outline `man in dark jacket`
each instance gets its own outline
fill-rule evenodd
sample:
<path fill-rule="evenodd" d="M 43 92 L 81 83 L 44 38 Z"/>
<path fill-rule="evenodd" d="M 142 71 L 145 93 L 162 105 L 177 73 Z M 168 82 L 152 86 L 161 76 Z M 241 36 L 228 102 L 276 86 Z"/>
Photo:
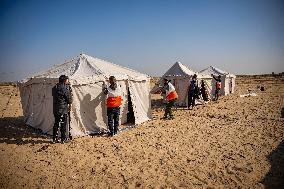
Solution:
<path fill-rule="evenodd" d="M 61 137 L 61 143 L 67 142 L 69 139 L 69 129 L 67 128 L 68 124 L 68 114 L 71 106 L 72 100 L 72 96 L 69 84 L 69 80 L 67 76 L 63 75 L 62 74 L 59 78 L 59 83 L 55 85 L 52 89 L 53 101 L 53 113 L 55 118 L 55 122 L 53 128 L 53 143 L 55 143 L 59 142 L 58 139 L 58 131 L 60 127 Z"/>
<path fill-rule="evenodd" d="M 188 108 L 189 110 L 191 105 L 192 106 L 192 110 L 195 105 L 195 101 L 198 91 L 197 75 L 195 74 L 194 74 L 191 81 L 190 82 L 188 90 Z"/>

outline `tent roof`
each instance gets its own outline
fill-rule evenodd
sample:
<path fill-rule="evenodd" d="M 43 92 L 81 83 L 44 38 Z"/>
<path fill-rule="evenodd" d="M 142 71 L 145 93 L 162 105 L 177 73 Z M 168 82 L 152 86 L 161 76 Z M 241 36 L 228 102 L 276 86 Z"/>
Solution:
<path fill-rule="evenodd" d="M 209 67 L 203 70 L 202 70 L 199 72 L 198 73 L 202 75 L 212 75 L 210 74 L 217 75 L 227 75 L 233 77 L 235 77 L 235 75 L 228 72 L 222 70 L 218 68 L 211 66 L 209 66 Z"/>
<path fill-rule="evenodd" d="M 89 56 L 85 54 L 80 54 L 80 55 L 60 65 L 56 65 L 49 69 L 34 75 L 30 78 L 59 78 L 60 75 L 67 75 L 70 79 L 79 81 L 85 78 L 91 78 L 89 77 L 96 78 L 97 80 L 106 79 L 112 75 L 119 79 L 126 79 L 143 80 L 150 77 L 149 76 L 128 68 L 118 65 L 96 58 Z"/>
<path fill-rule="evenodd" d="M 186 77 L 190 77 L 197 73 L 191 70 L 186 66 L 179 62 L 176 62 L 160 79 L 155 85 L 152 89 L 151 92 L 152 93 L 156 93 L 159 89 L 159 84 L 162 84 L 163 78 L 171 76 Z"/>
<path fill-rule="evenodd" d="M 190 76 L 195 74 L 195 72 L 191 70 L 186 66 L 179 62 L 176 62 L 163 76 L 163 77 L 168 76 Z"/>

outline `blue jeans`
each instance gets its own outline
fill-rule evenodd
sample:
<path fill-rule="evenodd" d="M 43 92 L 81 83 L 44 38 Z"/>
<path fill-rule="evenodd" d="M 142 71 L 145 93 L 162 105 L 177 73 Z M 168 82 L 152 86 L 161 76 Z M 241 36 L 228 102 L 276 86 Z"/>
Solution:
<path fill-rule="evenodd" d="M 108 123 L 109 131 L 110 129 L 110 134 L 113 135 L 117 134 L 117 132 L 119 124 L 120 107 L 116 107 L 118 108 L 107 108 Z"/>

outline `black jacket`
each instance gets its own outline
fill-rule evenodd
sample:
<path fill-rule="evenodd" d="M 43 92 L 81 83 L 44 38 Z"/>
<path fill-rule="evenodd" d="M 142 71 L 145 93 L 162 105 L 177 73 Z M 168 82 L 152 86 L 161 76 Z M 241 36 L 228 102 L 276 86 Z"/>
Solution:
<path fill-rule="evenodd" d="M 69 110 L 68 105 L 72 103 L 72 94 L 71 89 L 69 85 L 66 85 L 62 83 L 58 83 L 52 88 L 53 104 L 53 114 L 58 115 L 67 114 Z"/>

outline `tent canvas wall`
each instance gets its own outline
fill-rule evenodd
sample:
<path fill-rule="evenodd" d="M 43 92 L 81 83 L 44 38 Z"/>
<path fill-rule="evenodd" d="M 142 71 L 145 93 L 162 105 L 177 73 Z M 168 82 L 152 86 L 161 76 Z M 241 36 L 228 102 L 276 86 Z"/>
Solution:
<path fill-rule="evenodd" d="M 224 71 L 212 66 L 209 67 L 205 69 L 200 71 L 199 74 L 202 75 L 210 75 L 212 74 L 216 76 L 220 75 L 221 76 L 221 80 L 222 84 L 221 91 L 220 90 L 221 95 L 227 95 L 231 93 L 234 93 L 235 89 L 235 80 L 236 76 L 235 75 Z M 214 96 L 215 90 L 216 88 L 215 81 L 212 77 L 211 83 L 212 87 L 210 94 L 211 92 L 211 97 Z"/>
<path fill-rule="evenodd" d="M 178 98 L 177 105 L 180 106 L 186 106 L 188 102 L 188 87 L 193 75 L 197 73 L 191 70 L 180 62 L 176 62 L 161 78 L 151 91 L 151 93 L 156 93 L 158 92 L 160 87 L 158 86 L 163 86 L 163 79 L 165 78 L 171 80 L 171 82 L 175 87 L 179 97 Z M 202 79 L 204 80 L 207 87 L 211 87 L 211 76 L 203 75 L 197 75 L 199 85 L 199 87 Z"/>
<path fill-rule="evenodd" d="M 45 133 L 52 134 L 52 130 L 54 122 L 52 88 L 58 81 L 58 77 L 63 74 L 69 76 L 73 95 L 73 102 L 70 114 L 71 118 L 71 136 L 82 136 L 93 133 L 98 133 L 107 131 L 106 100 L 106 96 L 103 92 L 103 88 L 107 83 L 108 78 L 112 75 L 116 77 L 119 86 L 121 86 L 123 95 L 122 96 L 123 102 L 121 109 L 120 121 L 122 124 L 127 122 L 128 104 L 128 94 L 130 93 L 133 108 L 135 124 L 139 124 L 151 118 L 150 83 L 150 77 L 131 69 L 127 68 L 105 61 L 83 54 L 63 64 L 55 66 L 48 70 L 40 73 L 32 77 L 19 82 L 22 106 L 26 123 L 31 126 L 40 129 Z"/>

